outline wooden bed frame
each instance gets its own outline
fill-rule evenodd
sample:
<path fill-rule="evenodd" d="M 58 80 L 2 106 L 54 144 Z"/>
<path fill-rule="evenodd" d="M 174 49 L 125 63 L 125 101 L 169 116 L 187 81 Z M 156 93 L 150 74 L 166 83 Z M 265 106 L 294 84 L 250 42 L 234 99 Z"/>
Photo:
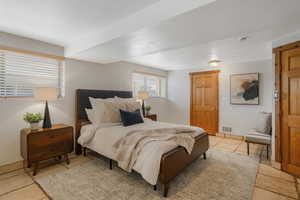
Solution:
<path fill-rule="evenodd" d="M 186 150 L 182 147 L 177 147 L 166 153 L 162 156 L 161 160 L 159 177 L 157 182 L 163 185 L 163 193 L 164 197 L 167 197 L 169 186 L 170 181 L 195 160 L 202 155 L 205 160 L 206 158 L 206 152 L 209 147 L 209 143 L 208 136 L 206 133 L 200 135 L 195 138 L 194 148 L 191 154 L 188 154 Z M 98 90 L 93 90 L 78 89 L 76 92 L 76 132 L 75 134 L 76 144 L 75 150 L 77 155 L 82 154 L 82 147 L 77 141 L 80 135 L 80 131 L 82 126 L 90 123 L 88 120 L 85 108 L 91 108 L 91 106 L 88 97 L 101 98 L 111 98 L 117 96 L 123 98 L 132 98 L 132 92 L 126 91 L 120 91 Z M 112 170 L 112 160 L 110 160 L 110 167 Z M 156 190 L 158 186 L 154 185 L 154 190 Z M 86 148 L 84 148 L 84 155 L 86 151 Z"/>

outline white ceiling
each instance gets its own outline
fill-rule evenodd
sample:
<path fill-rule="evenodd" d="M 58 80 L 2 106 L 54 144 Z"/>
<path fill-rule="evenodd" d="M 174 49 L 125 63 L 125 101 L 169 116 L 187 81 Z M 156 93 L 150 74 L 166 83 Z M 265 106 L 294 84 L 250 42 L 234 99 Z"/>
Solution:
<path fill-rule="evenodd" d="M 160 0 L 130 0 L 130 4 L 125 0 L 0 0 L 0 30 L 45 41 L 64 46 L 69 45 L 84 35 L 94 32 L 109 26 L 113 23 L 134 13 Z"/>
<path fill-rule="evenodd" d="M 300 4 L 299 0 L 193 0 L 133 0 L 129 1 L 115 0 L 92 0 L 88 1 L 72 0 L 29 0 L 25 1 L 9 0 L 0 0 L 0 30 L 66 46 L 64 54 L 68 57 L 102 63 L 108 63 L 120 61 L 127 61 L 169 70 L 193 68 L 199 66 L 205 66 L 210 59 L 214 58 L 222 60 L 222 63 L 231 63 L 265 59 L 270 59 L 272 55 L 272 42 L 284 35 L 300 30 L 300 14 L 299 10 Z M 247 41 L 241 42 L 237 39 L 245 35 L 250 36 Z"/>

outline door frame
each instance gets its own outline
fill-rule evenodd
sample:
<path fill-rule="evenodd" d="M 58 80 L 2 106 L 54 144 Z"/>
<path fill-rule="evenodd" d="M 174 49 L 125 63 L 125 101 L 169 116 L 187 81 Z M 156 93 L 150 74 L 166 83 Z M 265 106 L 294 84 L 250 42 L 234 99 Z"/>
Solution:
<path fill-rule="evenodd" d="M 299 41 L 281 46 L 278 47 L 273 49 L 273 54 L 275 54 L 275 90 L 277 91 L 278 97 L 275 101 L 275 161 L 282 163 L 283 152 L 282 149 L 283 149 L 282 144 L 281 118 L 282 117 L 281 112 L 282 114 L 281 108 L 282 104 L 281 99 L 282 99 L 281 94 L 282 96 L 281 89 L 281 83 L 282 79 L 281 75 L 282 69 L 281 57 L 283 51 L 295 49 L 300 47 L 300 41 Z"/>
<path fill-rule="evenodd" d="M 193 77 L 194 75 L 203 74 L 217 73 L 218 76 L 217 81 L 217 123 L 217 132 L 219 132 L 219 76 L 220 70 L 210 70 L 206 71 L 192 72 L 189 73 L 190 79 L 190 108 L 189 110 L 190 114 L 190 118 L 189 122 L 191 125 L 192 114 L 192 110 L 193 104 L 192 104 L 193 84 Z"/>

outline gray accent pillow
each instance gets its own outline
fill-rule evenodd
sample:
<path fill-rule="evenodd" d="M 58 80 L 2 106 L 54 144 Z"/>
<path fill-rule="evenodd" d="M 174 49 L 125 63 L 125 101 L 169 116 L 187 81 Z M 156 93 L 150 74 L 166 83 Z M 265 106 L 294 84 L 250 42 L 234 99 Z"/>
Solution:
<path fill-rule="evenodd" d="M 256 122 L 256 126 L 255 131 L 266 134 L 271 134 L 272 122 L 272 114 L 270 113 L 264 112 L 260 112 L 257 117 Z"/>

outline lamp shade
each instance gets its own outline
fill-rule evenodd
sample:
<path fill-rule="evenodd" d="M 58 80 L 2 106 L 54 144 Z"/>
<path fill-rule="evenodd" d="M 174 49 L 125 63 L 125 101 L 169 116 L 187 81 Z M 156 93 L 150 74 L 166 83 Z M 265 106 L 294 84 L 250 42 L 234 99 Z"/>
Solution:
<path fill-rule="evenodd" d="M 138 94 L 138 99 L 144 100 L 148 98 L 149 98 L 149 96 L 148 92 L 144 91 L 139 91 Z"/>
<path fill-rule="evenodd" d="M 58 89 L 56 88 L 35 88 L 35 92 L 34 95 L 35 99 L 40 100 L 46 100 L 50 101 L 52 100 L 56 100 L 58 96 Z"/>

